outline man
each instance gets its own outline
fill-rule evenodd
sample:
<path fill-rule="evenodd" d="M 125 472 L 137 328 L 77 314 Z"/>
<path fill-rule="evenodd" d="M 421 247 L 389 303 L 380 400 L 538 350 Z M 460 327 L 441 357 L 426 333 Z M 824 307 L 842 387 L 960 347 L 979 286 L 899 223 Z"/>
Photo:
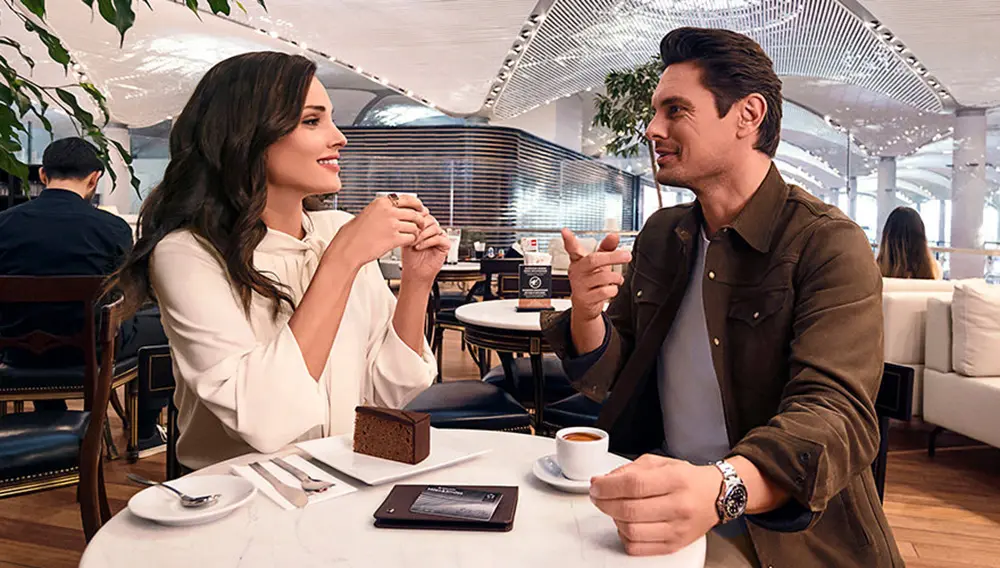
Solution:
<path fill-rule="evenodd" d="M 0 275 L 58 276 L 63 275 L 107 275 L 116 270 L 132 247 L 132 230 L 122 218 L 93 207 L 91 202 L 105 168 L 93 146 L 82 138 L 65 138 L 53 142 L 45 149 L 40 177 L 46 188 L 36 199 L 0 213 Z M 0 305 L 0 335 L 14 335 L 37 329 L 58 333 L 72 333 L 83 328 L 83 314 L 78 305 L 35 305 L 30 306 Z M 139 312 L 136 317 L 123 323 L 119 334 L 117 357 L 121 359 L 134 357 L 139 347 L 167 343 L 160 325 L 158 311 Z M 21 351 L 0 352 L 0 362 L 16 367 L 54 367 L 82 365 L 83 359 L 78 349 L 64 348 L 49 351 L 39 356 Z M 138 420 L 140 456 L 164 449 L 164 438 L 156 423 L 165 400 L 140 401 L 140 415 Z M 66 410 L 65 400 L 34 402 L 35 411 Z"/>
<path fill-rule="evenodd" d="M 841 212 L 782 180 L 772 161 L 779 142 L 782 97 L 781 84 L 766 53 L 751 39 L 730 31 L 684 28 L 669 33 L 660 44 L 665 69 L 652 99 L 656 113 L 646 132 L 656 147 L 659 183 L 692 189 L 697 202 L 657 211 L 647 222 L 630 253 L 617 249 L 617 236 L 608 236 L 595 253 L 586 257 L 571 232 L 564 231 L 565 246 L 571 257 L 572 311 L 544 316 L 546 334 L 579 389 L 592 399 L 604 402 L 598 425 L 610 432 L 613 452 L 642 456 L 633 464 L 592 480 L 591 497 L 597 507 L 615 520 L 627 553 L 641 555 L 673 552 L 709 533 L 709 566 L 884 567 L 903 565 L 876 492 L 870 467 L 880 443 L 874 406 L 882 369 L 881 280 L 863 231 Z M 609 270 L 611 265 L 629 262 L 625 277 Z M 605 316 L 601 310 L 613 298 Z"/>

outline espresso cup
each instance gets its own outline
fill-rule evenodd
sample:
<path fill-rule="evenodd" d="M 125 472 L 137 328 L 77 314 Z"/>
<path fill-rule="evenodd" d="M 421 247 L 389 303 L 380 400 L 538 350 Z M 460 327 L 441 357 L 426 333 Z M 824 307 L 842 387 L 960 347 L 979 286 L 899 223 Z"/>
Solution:
<path fill-rule="evenodd" d="M 586 427 L 571 427 L 559 430 L 556 434 L 556 460 L 565 477 L 575 481 L 589 481 L 591 477 L 608 473 L 608 464 L 609 436 L 607 432 L 596 428 Z"/>

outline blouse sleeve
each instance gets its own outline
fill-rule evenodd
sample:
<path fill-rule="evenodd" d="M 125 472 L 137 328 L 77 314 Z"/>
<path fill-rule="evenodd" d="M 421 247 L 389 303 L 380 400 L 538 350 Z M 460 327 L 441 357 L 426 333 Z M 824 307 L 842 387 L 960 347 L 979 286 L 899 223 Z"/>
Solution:
<path fill-rule="evenodd" d="M 376 405 L 391 408 L 402 408 L 421 392 L 432 384 L 437 374 L 436 360 L 428 344 L 424 340 L 421 354 L 416 353 L 397 335 L 392 321 L 396 305 L 396 298 L 385 283 L 376 263 L 366 265 L 361 276 L 366 279 L 366 284 L 372 291 L 372 324 L 367 353 L 368 375 L 365 398 Z"/>
<path fill-rule="evenodd" d="M 275 452 L 317 425 L 326 424 L 328 408 L 325 392 L 312 377 L 294 336 L 287 323 L 280 328 L 274 338 L 265 343 L 258 343 L 241 305 L 220 262 L 189 234 L 182 238 L 165 239 L 157 245 L 150 262 L 150 278 L 160 306 L 162 321 L 179 377 L 223 424 L 255 449 L 263 453 Z"/>

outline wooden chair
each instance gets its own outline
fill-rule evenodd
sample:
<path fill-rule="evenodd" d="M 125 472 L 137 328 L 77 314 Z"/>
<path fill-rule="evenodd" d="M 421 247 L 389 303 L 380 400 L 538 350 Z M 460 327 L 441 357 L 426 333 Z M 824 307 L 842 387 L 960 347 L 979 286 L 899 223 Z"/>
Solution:
<path fill-rule="evenodd" d="M 169 396 L 172 400 L 175 384 L 172 368 L 172 360 L 168 345 L 157 345 L 138 348 L 138 379 L 127 386 L 126 402 L 129 414 L 138 416 L 138 401 L 144 393 L 150 395 Z M 137 461 L 139 452 L 138 447 L 138 425 L 132 422 L 129 429 L 128 459 L 131 463 Z M 170 429 L 168 424 L 168 480 L 169 478 L 169 463 L 171 459 Z"/>
<path fill-rule="evenodd" d="M 58 347 L 75 347 L 84 354 L 83 411 L 17 413 L 0 417 L 0 497 L 9 497 L 78 483 L 78 497 L 85 536 L 88 542 L 111 516 L 104 487 L 102 448 L 111 389 L 115 352 L 115 341 L 120 323 L 121 298 L 101 308 L 100 335 L 95 328 L 95 300 L 100 293 L 103 278 L 91 276 L 61 277 L 0 277 L 0 303 L 34 303 L 73 302 L 83 304 L 84 330 L 68 336 L 59 336 L 35 330 L 17 337 L 0 337 L 0 349 L 14 348 L 25 349 L 37 355 Z M 100 366 L 97 360 L 98 341 L 102 352 Z"/>

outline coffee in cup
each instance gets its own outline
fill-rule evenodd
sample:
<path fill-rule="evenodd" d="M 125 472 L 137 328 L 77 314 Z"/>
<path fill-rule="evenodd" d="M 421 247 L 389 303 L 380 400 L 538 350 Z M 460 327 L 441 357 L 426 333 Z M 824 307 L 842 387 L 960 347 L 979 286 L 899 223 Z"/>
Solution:
<path fill-rule="evenodd" d="M 559 430 L 556 434 L 556 441 L 557 451 L 556 460 L 565 477 L 577 481 L 588 481 L 591 477 L 608 473 L 609 469 L 608 451 L 609 447 L 609 436 L 607 432 L 596 428 L 586 427 L 572 427 Z"/>

